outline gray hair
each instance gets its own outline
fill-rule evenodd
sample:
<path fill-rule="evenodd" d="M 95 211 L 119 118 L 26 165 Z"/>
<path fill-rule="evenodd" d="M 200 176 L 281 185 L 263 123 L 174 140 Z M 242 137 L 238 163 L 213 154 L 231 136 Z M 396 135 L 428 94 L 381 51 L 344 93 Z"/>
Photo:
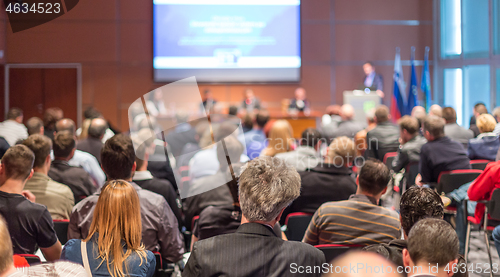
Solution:
<path fill-rule="evenodd" d="M 281 210 L 286 207 L 299 197 L 301 184 L 299 175 L 296 169 L 286 164 L 283 160 L 273 157 L 261 157 L 253 160 L 244 166 L 239 181 L 239 190 L 240 204 L 243 215 L 250 221 L 259 221 L 268 222 L 272 221 L 280 214 Z"/>

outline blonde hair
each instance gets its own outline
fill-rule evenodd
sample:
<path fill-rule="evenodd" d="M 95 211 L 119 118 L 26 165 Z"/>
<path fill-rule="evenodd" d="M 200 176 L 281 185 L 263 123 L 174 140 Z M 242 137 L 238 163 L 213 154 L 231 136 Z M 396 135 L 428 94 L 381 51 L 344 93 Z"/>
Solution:
<path fill-rule="evenodd" d="M 146 252 L 142 241 L 142 230 L 139 198 L 137 193 L 133 186 L 124 180 L 113 180 L 106 183 L 101 192 L 94 213 L 88 236 L 84 241 L 89 241 L 94 234 L 98 233 L 97 243 L 99 256 L 102 260 L 101 264 L 105 262 L 109 272 L 112 277 L 122 277 L 128 275 L 128 269 L 125 260 L 134 252 L 138 254 L 141 260 L 141 265 L 146 256 Z M 123 242 L 125 242 L 126 248 L 124 253 Z"/>
<path fill-rule="evenodd" d="M 293 137 L 292 135 L 293 131 L 291 126 L 289 122 L 285 120 L 277 120 L 272 126 L 269 135 L 269 142 L 268 147 L 263 150 L 263 155 L 270 156 L 272 157 L 279 153 L 287 152 L 291 150 L 291 147 L 293 143 Z"/>
<path fill-rule="evenodd" d="M 481 133 L 492 132 L 495 128 L 496 124 L 496 120 L 495 119 L 492 115 L 488 114 L 482 114 L 476 118 L 476 124 L 478 128 Z"/>
<path fill-rule="evenodd" d="M 337 166 L 347 166 L 351 164 L 354 159 L 356 155 L 356 151 L 355 146 L 353 140 L 345 136 L 341 136 L 334 139 L 329 146 L 328 149 L 327 155 L 331 163 Z"/>
<path fill-rule="evenodd" d="M 81 132 L 79 136 L 78 135 L 78 140 L 82 140 L 87 138 L 88 136 L 88 130 L 91 124 L 92 119 L 85 119 L 82 123 Z"/>
<path fill-rule="evenodd" d="M 13 263 L 13 250 L 11 238 L 8 229 L 7 225 L 3 217 L 0 214 L 0 275 L 4 273 Z"/>

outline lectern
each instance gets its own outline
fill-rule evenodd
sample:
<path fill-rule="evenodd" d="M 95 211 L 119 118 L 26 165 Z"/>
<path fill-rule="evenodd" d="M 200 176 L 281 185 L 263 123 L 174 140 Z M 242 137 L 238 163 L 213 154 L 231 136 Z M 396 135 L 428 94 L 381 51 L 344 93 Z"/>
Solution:
<path fill-rule="evenodd" d="M 361 124 L 366 124 L 366 112 L 381 105 L 381 99 L 379 95 L 375 91 L 365 90 L 355 90 L 351 91 L 343 91 L 343 103 L 352 105 L 355 111 L 355 115 L 354 120 L 363 123 Z"/>

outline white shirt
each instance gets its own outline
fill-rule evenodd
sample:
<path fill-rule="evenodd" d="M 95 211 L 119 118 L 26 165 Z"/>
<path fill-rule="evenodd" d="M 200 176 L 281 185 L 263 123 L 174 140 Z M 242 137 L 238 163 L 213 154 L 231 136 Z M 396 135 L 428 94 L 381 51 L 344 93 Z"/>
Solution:
<path fill-rule="evenodd" d="M 9 144 L 11 146 L 15 145 L 16 142 L 21 139 L 26 139 L 28 136 L 27 128 L 22 124 L 17 122 L 14 120 L 5 120 L 4 122 L 0 123 L 0 137 L 3 137 Z"/>

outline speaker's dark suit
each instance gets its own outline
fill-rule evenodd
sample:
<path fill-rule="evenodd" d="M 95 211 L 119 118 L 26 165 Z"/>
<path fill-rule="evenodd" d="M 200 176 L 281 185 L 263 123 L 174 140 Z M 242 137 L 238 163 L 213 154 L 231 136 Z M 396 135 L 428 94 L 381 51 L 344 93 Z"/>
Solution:
<path fill-rule="evenodd" d="M 235 233 L 217 236 L 199 241 L 194 244 L 193 250 L 182 275 L 183 277 L 200 276 L 226 276 L 230 277 L 253 276 L 265 277 L 272 276 L 305 276 L 305 273 L 301 274 L 293 273 L 300 266 L 308 267 L 321 266 L 325 261 L 324 254 L 310 245 L 299 242 L 285 241 L 277 237 L 269 227 L 258 223 L 247 223 L 240 226 Z M 321 271 L 314 274 L 307 274 L 307 276 L 321 276 Z"/>
<path fill-rule="evenodd" d="M 383 79 L 382 75 L 375 73 L 375 75 L 372 84 L 369 88 L 372 90 L 379 90 L 383 91 Z M 366 80 L 367 76 L 366 75 L 363 81 L 363 86 Z"/>

